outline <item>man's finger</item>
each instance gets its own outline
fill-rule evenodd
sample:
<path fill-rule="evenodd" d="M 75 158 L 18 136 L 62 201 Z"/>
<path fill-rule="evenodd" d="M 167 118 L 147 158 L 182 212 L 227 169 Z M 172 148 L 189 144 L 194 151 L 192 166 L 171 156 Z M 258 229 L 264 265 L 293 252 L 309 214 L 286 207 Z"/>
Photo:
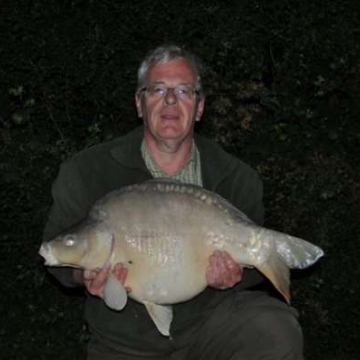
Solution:
<path fill-rule="evenodd" d="M 113 273 L 118 280 L 125 288 L 128 293 L 131 292 L 131 288 L 130 287 L 125 285 L 127 276 L 129 271 L 127 267 L 123 264 L 121 263 L 119 263 L 114 266 Z"/>
<path fill-rule="evenodd" d="M 103 267 L 100 271 L 93 271 L 93 272 L 89 274 L 88 273 L 89 277 L 87 280 L 85 279 L 85 285 L 90 294 L 102 297 L 103 289 L 104 286 L 108 277 L 111 267 L 110 265 Z M 94 273 L 96 275 L 93 277 Z M 85 278 L 85 274 L 84 277 Z"/>
<path fill-rule="evenodd" d="M 128 271 L 127 267 L 120 263 L 116 264 L 113 270 L 113 273 L 120 282 L 124 285 L 126 280 L 127 274 L 128 276 Z"/>
<path fill-rule="evenodd" d="M 108 277 L 111 267 L 112 266 L 108 265 L 106 266 L 100 270 L 94 280 L 94 283 L 99 284 L 104 284 Z"/>

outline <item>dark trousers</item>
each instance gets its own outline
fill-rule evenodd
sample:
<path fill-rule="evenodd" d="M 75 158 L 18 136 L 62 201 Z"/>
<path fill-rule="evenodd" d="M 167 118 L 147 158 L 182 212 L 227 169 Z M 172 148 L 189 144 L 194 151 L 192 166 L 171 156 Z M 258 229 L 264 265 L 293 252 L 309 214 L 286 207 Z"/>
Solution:
<path fill-rule="evenodd" d="M 149 354 L 145 353 L 140 356 L 135 356 L 122 353 L 116 353 L 95 339 L 89 342 L 87 360 L 138 360 L 142 359 L 153 360 L 240 360 L 279 360 L 284 359 L 303 360 L 303 340 L 296 310 L 283 302 L 260 291 L 241 291 L 225 299 L 209 314 L 200 322 L 194 325 L 189 329 L 174 334 L 172 339 L 163 338 L 171 343 L 171 353 L 154 355 L 149 348 Z"/>

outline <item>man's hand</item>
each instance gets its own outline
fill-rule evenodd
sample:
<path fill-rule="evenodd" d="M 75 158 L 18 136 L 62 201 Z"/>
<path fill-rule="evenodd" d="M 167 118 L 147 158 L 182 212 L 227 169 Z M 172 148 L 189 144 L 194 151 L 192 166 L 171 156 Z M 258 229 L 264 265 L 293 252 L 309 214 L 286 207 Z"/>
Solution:
<path fill-rule="evenodd" d="M 242 275 L 242 269 L 240 265 L 238 265 L 226 251 L 214 251 L 209 260 L 209 265 L 206 271 L 206 280 L 209 286 L 218 289 L 227 289 L 232 287 L 236 284 L 241 281 Z"/>
<path fill-rule="evenodd" d="M 112 272 L 122 285 L 124 285 L 127 277 L 128 271 L 127 267 L 120 263 L 116 264 L 112 270 L 110 265 L 108 265 L 103 268 L 99 270 L 85 270 L 83 273 L 83 282 L 85 287 L 90 294 L 98 297 L 103 298 L 103 294 L 104 288 L 110 272 Z M 128 287 L 125 287 L 126 291 L 129 292 L 132 290 Z"/>

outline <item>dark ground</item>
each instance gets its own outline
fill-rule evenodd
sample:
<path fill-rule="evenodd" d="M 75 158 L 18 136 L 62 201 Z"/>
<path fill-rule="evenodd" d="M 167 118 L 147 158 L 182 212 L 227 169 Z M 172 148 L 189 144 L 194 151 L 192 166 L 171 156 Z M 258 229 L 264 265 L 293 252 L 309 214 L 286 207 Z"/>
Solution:
<path fill-rule="evenodd" d="M 17 0 L 0 2 L 0 263 L 2 275 L 0 309 L 0 357 L 4 359 L 80 359 L 87 334 L 82 322 L 82 296 L 59 290 L 47 275 L 37 254 L 43 227 L 51 203 L 50 188 L 60 162 L 78 150 L 124 133 L 138 124 L 133 103 L 137 66 L 147 51 L 163 42 L 174 42 L 185 45 L 204 59 L 207 65 L 206 74 L 207 109 L 199 131 L 215 140 L 258 170 L 265 183 L 266 225 L 304 238 L 321 246 L 327 254 L 321 263 L 308 271 L 293 275 L 293 304 L 299 309 L 305 337 L 307 360 L 354 360 L 359 358 L 360 347 L 359 278 L 360 152 L 359 97 L 360 81 L 359 50 L 360 26 L 358 1 L 292 1 L 280 0 L 258 1 L 138 1 L 135 6 L 125 1 L 66 1 Z"/>

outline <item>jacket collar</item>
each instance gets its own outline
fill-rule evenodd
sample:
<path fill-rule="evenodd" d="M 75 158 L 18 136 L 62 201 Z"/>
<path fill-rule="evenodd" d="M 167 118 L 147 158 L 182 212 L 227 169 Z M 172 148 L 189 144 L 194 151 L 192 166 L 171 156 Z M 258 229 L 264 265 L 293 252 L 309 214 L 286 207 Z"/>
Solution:
<path fill-rule="evenodd" d="M 218 144 L 195 133 L 195 142 L 200 152 L 202 173 L 204 188 L 211 190 L 215 190 L 220 183 L 233 171 L 236 166 L 237 162 L 235 158 L 224 151 Z M 112 157 L 118 162 L 124 166 L 131 169 L 148 171 L 141 154 L 141 144 L 143 137 L 143 126 L 140 126 L 131 131 L 126 135 L 115 140 L 115 144 L 111 151 Z"/>
<path fill-rule="evenodd" d="M 122 165 L 129 168 L 146 170 L 146 166 L 141 154 L 141 144 L 143 137 L 143 126 L 140 126 L 131 131 L 124 136 L 117 139 L 115 145 L 111 150 L 111 154 L 114 159 Z"/>
<path fill-rule="evenodd" d="M 219 184 L 223 181 L 233 172 L 237 165 L 237 159 L 228 153 L 221 147 L 215 141 L 207 139 L 201 136 L 196 134 L 195 137 L 195 141 L 198 147 L 200 153 L 203 181 L 203 187 L 209 190 L 215 191 Z"/>

